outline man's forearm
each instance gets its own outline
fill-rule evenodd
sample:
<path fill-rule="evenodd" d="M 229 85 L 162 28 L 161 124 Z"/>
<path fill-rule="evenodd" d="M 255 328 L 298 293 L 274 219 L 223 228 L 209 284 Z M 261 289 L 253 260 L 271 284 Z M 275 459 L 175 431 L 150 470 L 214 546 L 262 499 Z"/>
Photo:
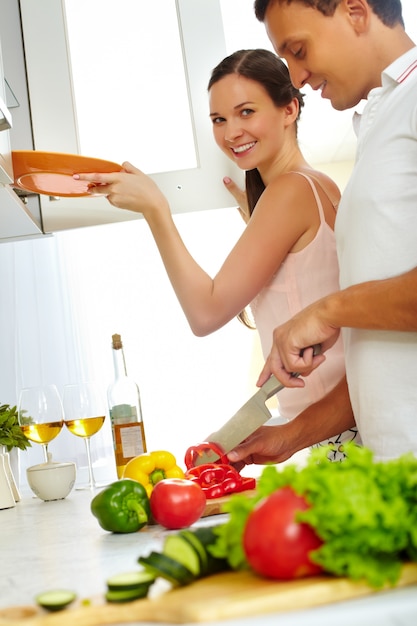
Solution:
<path fill-rule="evenodd" d="M 417 331 L 417 267 L 412 270 L 399 276 L 383 280 L 371 281 L 354 285 L 330 296 L 322 300 L 324 318 L 328 324 L 336 328 L 346 327 L 381 330 Z"/>
<path fill-rule="evenodd" d="M 356 426 L 349 397 L 346 378 L 344 377 L 331 392 L 315 404 L 311 405 L 296 417 L 283 427 L 286 431 L 285 438 L 293 449 L 292 454 L 296 452 L 326 439 L 330 439 L 348 429 Z"/>

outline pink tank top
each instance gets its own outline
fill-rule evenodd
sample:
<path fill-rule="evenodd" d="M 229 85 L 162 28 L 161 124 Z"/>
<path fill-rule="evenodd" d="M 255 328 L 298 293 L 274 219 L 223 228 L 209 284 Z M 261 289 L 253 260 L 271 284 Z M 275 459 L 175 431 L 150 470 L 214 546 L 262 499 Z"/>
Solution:
<path fill-rule="evenodd" d="M 303 308 L 324 296 L 339 289 L 339 271 L 334 232 L 326 222 L 322 204 L 314 183 L 308 176 L 297 172 L 309 182 L 317 204 L 320 218 L 320 225 L 314 239 L 302 250 L 288 254 L 281 266 L 271 280 L 251 303 L 251 309 L 260 337 L 264 359 L 268 356 L 272 346 L 272 337 L 273 329 L 286 321 Z M 343 376 L 345 371 L 342 341 L 341 335 L 335 345 L 326 352 L 326 362 L 304 379 L 306 384 L 304 388 L 282 390 L 277 395 L 280 414 L 287 419 L 292 419 L 309 405 L 316 402 L 333 388 Z"/>

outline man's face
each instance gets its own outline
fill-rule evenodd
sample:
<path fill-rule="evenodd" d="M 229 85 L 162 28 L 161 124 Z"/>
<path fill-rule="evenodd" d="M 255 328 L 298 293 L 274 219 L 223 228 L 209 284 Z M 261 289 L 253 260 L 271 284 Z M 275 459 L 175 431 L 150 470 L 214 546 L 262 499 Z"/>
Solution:
<path fill-rule="evenodd" d="M 369 82 L 370 65 L 369 50 L 366 55 L 366 37 L 363 32 L 361 15 L 358 22 L 351 14 L 348 3 L 343 0 L 336 10 L 334 16 L 325 16 L 319 11 L 295 0 L 290 4 L 273 2 L 267 10 L 265 18 L 266 30 L 277 54 L 287 62 L 293 83 L 298 89 L 308 83 L 314 90 L 321 90 L 322 97 L 329 99 L 335 109 L 342 110 L 355 106 L 361 99 L 366 98 L 369 91 L 374 85 Z"/>

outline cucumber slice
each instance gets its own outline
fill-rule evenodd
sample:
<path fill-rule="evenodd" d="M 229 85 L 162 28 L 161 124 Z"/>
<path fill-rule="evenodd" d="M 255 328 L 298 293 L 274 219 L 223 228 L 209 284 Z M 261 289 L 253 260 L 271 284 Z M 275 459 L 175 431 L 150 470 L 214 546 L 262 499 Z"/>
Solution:
<path fill-rule="evenodd" d="M 175 586 L 181 586 L 188 585 L 196 579 L 195 575 L 185 566 L 178 561 L 164 554 L 153 551 L 147 556 L 139 556 L 138 561 L 145 569 L 156 577 L 161 577 L 170 582 Z"/>
<path fill-rule="evenodd" d="M 38 605 L 50 611 L 58 611 L 63 609 L 70 604 L 76 599 L 76 595 L 74 592 L 67 590 L 52 590 L 50 591 L 44 592 L 37 595 L 35 599 Z"/>
<path fill-rule="evenodd" d="M 132 589 L 116 590 L 108 590 L 105 595 L 107 602 L 111 602 L 115 603 L 120 602 L 128 602 L 146 597 L 148 592 L 149 586 L 143 586 L 136 588 Z"/>
<path fill-rule="evenodd" d="M 179 562 L 192 572 L 196 578 L 201 576 L 201 568 L 199 555 L 189 541 L 179 534 L 173 534 L 166 537 L 163 547 L 163 554 Z"/>
<path fill-rule="evenodd" d="M 193 547 L 198 556 L 200 567 L 200 576 L 205 576 L 207 573 L 208 560 L 208 556 L 205 547 L 196 534 L 188 529 L 183 530 L 179 531 L 179 535 Z"/>
<path fill-rule="evenodd" d="M 210 575 L 224 571 L 230 570 L 230 566 L 227 559 L 218 558 L 212 555 L 210 551 L 210 546 L 214 544 L 217 539 L 217 535 L 214 530 L 216 526 L 203 526 L 194 529 L 191 531 L 200 542 L 201 542 L 205 549 L 207 557 L 207 566 L 206 575 Z"/>
<path fill-rule="evenodd" d="M 109 591 L 125 591 L 141 589 L 143 586 L 147 589 L 155 580 L 155 575 L 154 575 L 147 571 L 138 571 L 140 570 L 118 574 L 113 576 L 107 580 L 107 586 Z"/>

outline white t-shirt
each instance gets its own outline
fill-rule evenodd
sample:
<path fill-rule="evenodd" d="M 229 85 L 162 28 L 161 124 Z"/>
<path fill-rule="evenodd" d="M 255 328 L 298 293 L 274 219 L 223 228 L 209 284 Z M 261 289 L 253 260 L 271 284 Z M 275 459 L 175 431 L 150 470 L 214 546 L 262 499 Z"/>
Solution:
<path fill-rule="evenodd" d="M 383 279 L 401 274 L 417 266 L 417 46 L 392 63 L 382 74 L 382 87 L 371 90 L 360 122 L 356 162 L 338 211 L 335 228 L 340 269 L 340 285 L 342 289 L 365 281 Z M 346 328 L 343 333 L 348 384 L 355 417 L 364 445 L 373 449 L 377 460 L 389 459 L 411 450 L 417 456 L 417 333 L 365 330 Z"/>

